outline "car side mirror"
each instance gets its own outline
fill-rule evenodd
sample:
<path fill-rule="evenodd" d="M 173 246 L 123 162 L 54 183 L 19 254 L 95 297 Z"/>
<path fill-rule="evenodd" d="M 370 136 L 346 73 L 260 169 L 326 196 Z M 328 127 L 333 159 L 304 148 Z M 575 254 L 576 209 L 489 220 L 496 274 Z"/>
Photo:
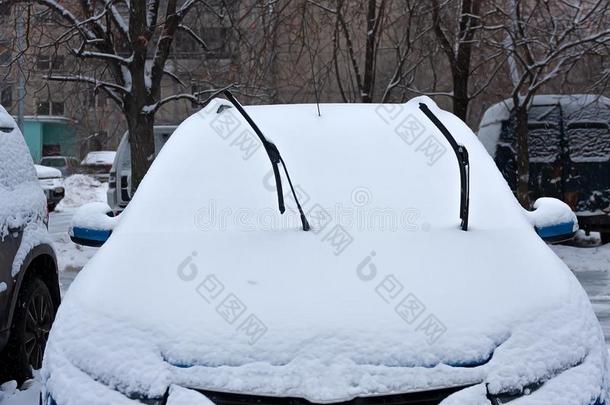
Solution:
<path fill-rule="evenodd" d="M 75 243 L 80 245 L 94 247 L 100 247 L 107 241 L 111 234 L 114 227 L 118 221 L 118 217 L 115 217 L 107 203 L 96 202 L 84 205 L 77 209 L 73 217 L 69 232 L 71 240 Z"/>
<path fill-rule="evenodd" d="M 552 198 L 539 198 L 533 205 L 535 211 L 526 211 L 526 215 L 534 227 L 538 235 L 545 241 L 555 243 L 572 239 L 579 228 L 577 217 L 568 205 L 558 199 Z"/>

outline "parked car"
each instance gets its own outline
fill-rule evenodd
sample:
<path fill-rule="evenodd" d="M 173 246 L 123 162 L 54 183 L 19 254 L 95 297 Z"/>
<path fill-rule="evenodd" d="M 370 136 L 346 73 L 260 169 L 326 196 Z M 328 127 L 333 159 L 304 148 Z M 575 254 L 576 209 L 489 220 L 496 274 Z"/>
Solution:
<path fill-rule="evenodd" d="M 58 203 L 65 197 L 65 190 L 63 186 L 63 181 L 62 172 L 55 168 L 38 165 L 35 166 L 37 177 L 46 197 L 47 203 L 47 208 L 49 212 L 53 212 Z"/>
<path fill-rule="evenodd" d="M 125 209 L 130 200 L 132 195 L 131 178 L 131 154 L 128 132 L 126 132 L 120 141 L 110 174 L 109 186 L 107 193 L 107 200 L 113 212 L 118 213 Z M 162 148 L 178 126 L 154 126 L 155 157 L 157 156 Z"/>
<path fill-rule="evenodd" d="M 593 95 L 536 95 L 528 109 L 528 126 L 530 165 L 530 193 L 532 200 L 544 195 L 561 199 L 576 211 L 580 226 L 583 230 L 601 232 L 602 242 L 610 242 L 610 98 Z M 516 191 L 516 148 L 515 125 L 511 100 L 506 100 L 489 108 L 483 116 L 478 135 L 512 189 Z"/>
<path fill-rule="evenodd" d="M 80 166 L 82 174 L 88 174 L 101 181 L 108 181 L 110 172 L 117 152 L 111 151 L 95 151 L 93 152 L 89 152 L 81 162 Z"/>
<path fill-rule="evenodd" d="M 321 105 L 319 117 L 315 105 L 297 105 L 242 107 L 228 92 L 179 126 L 154 162 L 125 211 L 113 219 L 107 215 L 108 206 L 84 206 L 73 220 L 72 237 L 82 242 L 107 240 L 72 285 L 51 332 L 42 374 L 45 404 L 371 404 L 502 404 L 520 398 L 519 403 L 587 405 L 608 403 L 608 353 L 600 327 L 587 296 L 572 273 L 543 240 L 570 237 L 577 229 L 575 215 L 566 204 L 554 199 L 540 199 L 532 213 L 522 209 L 476 136 L 460 119 L 439 109 L 430 98 L 421 97 L 402 105 Z"/>
<path fill-rule="evenodd" d="M 37 369 L 41 367 L 46 341 L 60 301 L 57 262 L 46 227 L 47 216 L 45 196 L 37 179 L 33 162 L 21 133 L 12 117 L 0 105 L 0 382 L 12 379 L 22 382 L 31 375 L 31 368 Z"/>
<path fill-rule="evenodd" d="M 76 158 L 63 156 L 46 156 L 41 159 L 40 165 L 50 167 L 57 169 L 61 171 L 63 177 L 68 177 L 74 174 L 77 174 L 79 170 L 79 162 Z"/>

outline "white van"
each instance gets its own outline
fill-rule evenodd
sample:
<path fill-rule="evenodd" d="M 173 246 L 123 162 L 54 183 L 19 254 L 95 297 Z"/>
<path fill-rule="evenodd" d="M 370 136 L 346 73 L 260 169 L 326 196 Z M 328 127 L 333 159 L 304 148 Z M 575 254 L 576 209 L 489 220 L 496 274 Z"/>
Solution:
<path fill-rule="evenodd" d="M 115 214 L 121 212 L 127 205 L 131 198 L 132 193 L 131 188 L 131 163 L 130 146 L 128 132 L 125 132 L 118 147 L 114 161 L 109 176 L 109 185 L 107 193 L 107 201 L 112 210 Z M 154 126 L 155 158 L 158 154 L 177 127 L 169 125 L 165 126 Z"/>

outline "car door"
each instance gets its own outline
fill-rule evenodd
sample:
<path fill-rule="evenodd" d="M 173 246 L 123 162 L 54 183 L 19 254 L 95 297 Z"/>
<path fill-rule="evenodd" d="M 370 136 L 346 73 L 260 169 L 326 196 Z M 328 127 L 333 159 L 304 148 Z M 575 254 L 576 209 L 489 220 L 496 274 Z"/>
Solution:
<path fill-rule="evenodd" d="M 9 317 L 10 307 L 10 303 L 14 288 L 14 280 L 12 276 L 12 268 L 14 259 L 21 242 L 23 233 L 22 229 L 9 229 L 8 234 L 0 239 L 0 326 L 0 331 L 7 330 L 10 326 Z"/>

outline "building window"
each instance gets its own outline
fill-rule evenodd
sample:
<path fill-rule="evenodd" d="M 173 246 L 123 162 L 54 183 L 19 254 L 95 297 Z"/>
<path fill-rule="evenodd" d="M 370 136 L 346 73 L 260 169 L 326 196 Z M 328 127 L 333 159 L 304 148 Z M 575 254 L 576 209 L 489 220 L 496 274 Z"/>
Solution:
<path fill-rule="evenodd" d="M 8 86 L 4 87 L 0 92 L 0 104 L 8 108 L 12 105 L 13 101 L 12 96 L 12 86 Z"/>
<path fill-rule="evenodd" d="M 45 71 L 50 70 L 60 70 L 63 66 L 64 61 L 64 57 L 59 55 L 52 57 L 48 55 L 38 55 L 36 61 L 36 66 L 37 70 Z"/>
<path fill-rule="evenodd" d="M 36 59 L 36 68 L 39 70 L 49 70 L 50 66 L 50 57 L 47 55 L 38 55 Z"/>
<path fill-rule="evenodd" d="M 189 33 L 182 30 L 178 31 L 176 35 L 175 46 L 175 54 L 179 57 L 195 57 L 199 55 L 205 54 L 208 59 L 222 59 L 230 57 L 229 41 L 230 29 L 223 27 L 213 27 L 211 28 L 203 28 L 200 32 L 196 32 L 203 40 L 206 44 L 208 49 L 204 50 L 203 46 Z"/>
<path fill-rule="evenodd" d="M 37 115 L 50 115 L 50 103 L 48 102 L 39 102 L 37 106 Z"/>
<path fill-rule="evenodd" d="M 214 58 L 219 59 L 224 58 L 228 58 L 230 54 L 229 49 L 229 29 L 224 27 L 203 28 L 203 38 L 209 48 L 205 55 L 209 58 Z"/>
<path fill-rule="evenodd" d="M 59 116 L 64 115 L 64 102 L 51 102 L 45 101 L 47 102 L 39 102 L 37 106 L 37 115 L 52 115 Z"/>
<path fill-rule="evenodd" d="M 10 63 L 12 58 L 11 43 L 8 41 L 0 41 L 0 65 L 6 65 Z M 2 25 L 0 22 L 0 26 Z"/>
<path fill-rule="evenodd" d="M 64 103 L 62 102 L 52 102 L 52 115 L 57 115 L 59 116 L 64 115 Z"/>
<path fill-rule="evenodd" d="M 8 17 L 11 13 L 10 5 L 5 2 L 2 4 L 0 4 L 0 16 Z"/>

